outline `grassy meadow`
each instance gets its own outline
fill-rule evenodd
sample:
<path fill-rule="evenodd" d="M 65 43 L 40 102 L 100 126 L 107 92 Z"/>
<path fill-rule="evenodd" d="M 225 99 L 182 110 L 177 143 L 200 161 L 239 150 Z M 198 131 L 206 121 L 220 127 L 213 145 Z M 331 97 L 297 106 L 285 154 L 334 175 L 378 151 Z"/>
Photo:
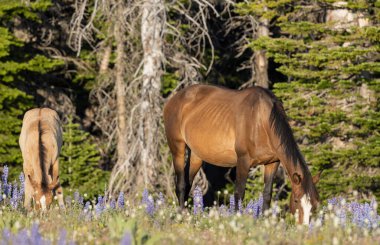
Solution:
<path fill-rule="evenodd" d="M 23 207 L 23 177 L 21 173 L 18 182 L 8 183 L 6 173 L 2 173 L 0 211 L 0 244 L 182 244 L 380 244 L 380 217 L 377 212 L 377 203 L 374 198 L 371 202 L 349 201 L 340 197 L 330 199 L 315 213 L 309 226 L 295 224 L 294 217 L 281 208 L 276 202 L 272 202 L 272 209 L 262 213 L 262 197 L 255 200 L 246 200 L 238 205 L 239 212 L 235 212 L 233 196 L 227 192 L 221 193 L 229 203 L 204 208 L 201 189 L 196 187 L 193 194 L 193 203 L 184 211 L 180 213 L 176 201 L 168 199 L 160 193 L 149 193 L 147 189 L 135 196 L 129 196 L 121 193 L 116 197 L 108 197 L 98 196 L 97 200 L 86 201 L 86 194 L 82 194 L 68 190 L 65 197 L 66 209 L 60 209 L 56 199 L 48 211 L 42 212 L 26 212 Z M 4 172 L 9 171 L 6 167 Z"/>

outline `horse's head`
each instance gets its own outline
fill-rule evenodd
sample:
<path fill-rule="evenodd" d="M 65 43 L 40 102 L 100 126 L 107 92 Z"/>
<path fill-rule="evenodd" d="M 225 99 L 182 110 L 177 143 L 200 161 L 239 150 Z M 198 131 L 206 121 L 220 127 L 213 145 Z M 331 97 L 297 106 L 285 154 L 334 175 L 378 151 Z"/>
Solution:
<path fill-rule="evenodd" d="M 42 186 L 41 183 L 39 183 L 31 178 L 29 174 L 28 177 L 31 183 L 34 190 L 33 194 L 33 198 L 35 202 L 35 209 L 38 210 L 42 209 L 44 211 L 50 206 L 53 200 L 53 190 L 56 189 L 59 184 L 58 178 L 46 186 Z"/>
<path fill-rule="evenodd" d="M 290 210 L 292 214 L 298 213 L 298 223 L 309 224 L 311 214 L 319 205 L 319 196 L 317 191 L 315 185 L 319 180 L 321 173 L 313 177 L 305 178 L 298 173 L 294 173 L 292 177 L 292 192 L 290 198 Z"/>

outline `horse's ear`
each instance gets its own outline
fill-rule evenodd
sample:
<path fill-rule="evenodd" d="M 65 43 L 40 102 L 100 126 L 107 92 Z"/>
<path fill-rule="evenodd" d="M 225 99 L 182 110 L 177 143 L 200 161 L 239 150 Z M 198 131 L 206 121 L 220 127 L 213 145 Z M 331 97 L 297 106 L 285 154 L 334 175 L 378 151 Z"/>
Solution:
<path fill-rule="evenodd" d="M 292 177 L 294 184 L 299 185 L 301 182 L 301 177 L 298 173 L 294 173 Z"/>
<path fill-rule="evenodd" d="M 319 182 L 322 171 L 320 171 L 317 175 L 313 176 L 312 179 L 313 183 L 316 184 Z"/>
<path fill-rule="evenodd" d="M 31 181 L 32 186 L 34 189 L 38 188 L 38 184 L 29 174 L 28 176 L 30 183 Z"/>

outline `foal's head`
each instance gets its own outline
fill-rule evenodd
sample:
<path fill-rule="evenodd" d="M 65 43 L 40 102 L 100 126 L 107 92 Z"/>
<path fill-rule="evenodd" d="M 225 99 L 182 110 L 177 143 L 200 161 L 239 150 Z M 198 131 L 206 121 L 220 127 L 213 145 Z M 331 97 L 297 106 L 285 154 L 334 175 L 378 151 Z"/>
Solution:
<path fill-rule="evenodd" d="M 290 198 L 290 211 L 294 214 L 298 213 L 298 223 L 309 224 L 311 214 L 319 205 L 319 196 L 317 191 L 315 185 L 319 180 L 321 173 L 313 177 L 302 176 L 298 173 L 294 173 L 292 177 L 292 192 Z"/>
<path fill-rule="evenodd" d="M 35 181 L 28 175 L 29 180 L 32 184 L 33 190 L 33 199 L 35 203 L 35 209 L 38 210 L 42 209 L 43 211 L 47 209 L 51 204 L 53 200 L 53 193 L 54 189 L 56 189 L 59 184 L 58 178 L 46 186 L 39 183 Z"/>

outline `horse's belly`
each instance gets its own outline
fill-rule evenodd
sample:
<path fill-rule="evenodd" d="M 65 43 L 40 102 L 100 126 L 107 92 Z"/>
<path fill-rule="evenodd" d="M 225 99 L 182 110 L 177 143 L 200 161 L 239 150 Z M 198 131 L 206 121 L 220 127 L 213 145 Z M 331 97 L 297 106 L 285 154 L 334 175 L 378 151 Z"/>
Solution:
<path fill-rule="evenodd" d="M 208 163 L 223 167 L 232 167 L 236 166 L 237 158 L 235 151 L 229 150 L 224 150 L 226 151 L 216 152 L 212 152 L 210 155 L 210 152 L 195 152 L 201 159 Z"/>
<path fill-rule="evenodd" d="M 226 135 L 222 135 L 216 138 L 214 135 L 205 133 L 206 134 L 195 134 L 189 135 L 186 140 L 187 145 L 190 147 L 191 151 L 195 153 L 198 157 L 207 162 L 218 166 L 227 167 L 231 167 L 236 165 L 237 160 L 237 156 L 235 150 L 235 139 Z"/>

